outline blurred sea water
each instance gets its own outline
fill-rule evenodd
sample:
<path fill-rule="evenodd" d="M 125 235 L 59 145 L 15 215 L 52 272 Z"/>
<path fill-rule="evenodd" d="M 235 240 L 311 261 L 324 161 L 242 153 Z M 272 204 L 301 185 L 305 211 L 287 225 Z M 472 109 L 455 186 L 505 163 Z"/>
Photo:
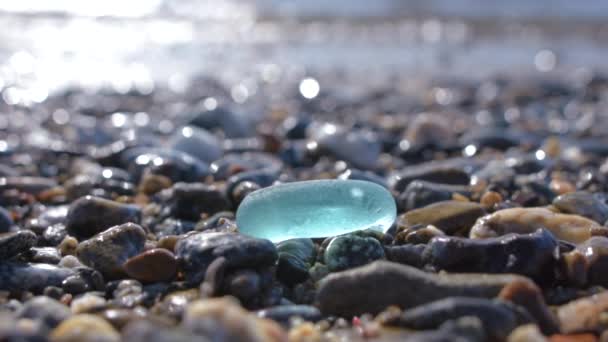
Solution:
<path fill-rule="evenodd" d="M 145 93 L 160 84 L 179 89 L 194 74 L 205 73 L 229 84 L 247 84 L 255 80 L 276 81 L 284 77 L 298 78 L 307 74 L 340 71 L 361 76 L 367 82 L 380 82 L 397 74 L 407 78 L 431 75 L 478 77 L 499 73 L 538 74 L 608 69 L 608 1 L 515 1 L 449 0 L 414 1 L 380 0 L 321 1 L 239 0 L 222 1 L 168 0 L 108 0 L 96 2 L 73 0 L 0 0 L 0 42 L 0 86 L 6 101 L 25 104 L 43 101 L 50 93 L 71 84 L 91 88 L 108 87 L 125 93 L 134 88 Z"/>

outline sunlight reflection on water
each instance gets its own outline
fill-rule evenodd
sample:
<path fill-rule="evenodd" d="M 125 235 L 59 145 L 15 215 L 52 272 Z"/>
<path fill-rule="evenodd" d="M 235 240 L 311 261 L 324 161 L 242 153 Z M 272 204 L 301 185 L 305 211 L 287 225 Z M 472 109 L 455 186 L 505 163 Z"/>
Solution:
<path fill-rule="evenodd" d="M 589 29 L 584 25 L 557 26 L 558 33 L 539 24 L 495 24 L 477 20 L 491 15 L 491 9 L 471 11 L 475 21 L 460 17 L 462 0 L 453 5 L 432 2 L 444 7 L 428 8 L 456 15 L 440 20 L 434 17 L 404 18 L 385 20 L 361 20 L 362 15 L 377 16 L 388 15 L 395 6 L 395 1 L 383 0 L 371 9 L 362 2 L 346 7 L 342 1 L 323 8 L 329 18 L 297 20 L 292 13 L 303 13 L 310 16 L 319 15 L 309 3 L 294 9 L 276 5 L 276 0 L 241 1 L 137 0 L 127 1 L 111 0 L 91 3 L 78 0 L 0 0 L 0 23 L 4 29 L 0 33 L 0 87 L 4 99 L 9 103 L 26 105 L 43 101 L 50 93 L 68 85 L 76 85 L 90 88 L 109 87 L 121 93 L 137 90 L 142 93 L 151 92 L 159 81 L 177 91 L 186 87 L 190 75 L 201 72 L 213 75 L 230 85 L 231 95 L 237 103 L 244 102 L 257 92 L 254 79 L 272 83 L 289 74 L 305 79 L 308 70 L 347 69 L 359 72 L 454 73 L 470 76 L 508 69 L 542 72 L 563 68 L 605 68 L 607 29 L 605 24 L 591 23 L 594 28 Z M 590 5 L 575 13 L 583 18 L 601 15 L 607 6 L 599 6 L 597 11 Z M 541 13 L 542 5 L 528 5 L 530 13 Z M 310 84 L 310 96 L 316 96 L 318 84 Z M 558 1 L 566 12 L 569 2 Z M 286 18 L 272 17 L 289 12 L 291 16 Z M 515 5 L 503 4 L 505 10 L 512 10 Z M 560 17 L 558 7 L 550 15 Z M 424 6 L 418 5 L 415 10 L 424 12 Z"/>

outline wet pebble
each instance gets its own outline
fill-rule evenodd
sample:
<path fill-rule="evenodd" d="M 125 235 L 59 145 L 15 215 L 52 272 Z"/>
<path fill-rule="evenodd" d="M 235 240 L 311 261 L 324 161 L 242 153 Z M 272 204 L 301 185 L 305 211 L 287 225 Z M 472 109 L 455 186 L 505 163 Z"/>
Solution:
<path fill-rule="evenodd" d="M 547 230 L 540 229 L 530 234 L 509 234 L 499 237 L 479 240 L 448 236 L 433 238 L 425 247 L 422 258 L 424 264 L 438 271 L 443 270 L 450 272 L 506 273 L 515 273 L 524 275 L 532 278 L 539 282 L 550 283 L 556 268 L 559 252 L 559 243 Z"/>
<path fill-rule="evenodd" d="M 57 224 L 61 224 L 65 223 L 69 209 L 69 205 L 62 205 L 60 206 L 48 207 L 43 211 L 35 218 L 28 220 L 25 227 L 35 232 L 43 231 L 49 227 Z"/>
<path fill-rule="evenodd" d="M 62 283 L 62 289 L 67 293 L 75 295 L 84 293 L 88 291 L 100 291 L 104 290 L 106 286 L 102 274 L 98 271 L 88 267 L 78 264 L 72 267 L 75 273 L 65 279 Z"/>
<path fill-rule="evenodd" d="M 186 276 L 186 280 L 192 283 L 200 283 L 204 278 L 208 267 L 215 260 L 222 257 L 226 259 L 227 266 L 232 268 L 261 267 L 273 265 L 277 258 L 276 246 L 267 240 L 254 238 L 239 234 L 227 233 L 207 233 L 203 232 L 188 235 L 179 240 L 175 248 L 175 253 L 181 264 Z"/>
<path fill-rule="evenodd" d="M 302 139 L 306 139 L 306 132 L 307 128 L 311 123 L 311 118 L 307 115 L 299 115 L 297 116 L 290 116 L 285 119 L 281 124 L 280 128 L 283 133 L 287 139 L 295 140 Z"/>
<path fill-rule="evenodd" d="M 397 196 L 397 202 L 400 208 L 405 211 L 408 211 L 426 206 L 434 203 L 451 200 L 456 193 L 465 196 L 469 196 L 472 194 L 468 186 L 443 184 L 424 181 L 419 181 L 417 180 L 412 182 L 406 187 L 404 191 Z"/>
<path fill-rule="evenodd" d="M 168 177 L 161 175 L 157 175 L 149 173 L 145 173 L 140 181 L 139 186 L 139 191 L 149 196 L 153 195 L 159 192 L 172 186 L 172 181 Z"/>
<path fill-rule="evenodd" d="M 444 236 L 446 235 L 443 231 L 432 225 L 422 226 L 423 225 L 419 225 L 407 228 L 396 234 L 394 242 L 397 244 L 425 244 L 429 242 L 432 238 L 439 236 Z"/>
<path fill-rule="evenodd" d="M 361 180 L 375 183 L 383 187 L 388 188 L 388 186 L 384 178 L 379 176 L 375 173 L 371 171 L 364 171 L 352 168 L 349 168 L 337 176 L 337 179 L 350 180 Z"/>
<path fill-rule="evenodd" d="M 38 239 L 36 235 L 32 232 L 28 230 L 21 230 L 16 232 L 0 233 L 0 260 L 6 260 L 11 258 L 19 254 L 27 251 L 36 244 Z"/>
<path fill-rule="evenodd" d="M 141 211 L 137 206 L 124 204 L 96 197 L 87 196 L 77 200 L 71 204 L 66 220 L 66 228 L 69 234 L 79 238 L 88 238 L 111 227 L 129 222 L 135 223 L 139 223 L 141 219 Z"/>
<path fill-rule="evenodd" d="M 98 316 L 87 314 L 83 314 L 73 316 L 64 321 L 51 332 L 50 337 L 51 341 L 62 342 L 75 342 L 88 341 L 109 342 L 120 341 L 120 335 L 108 322 Z"/>
<path fill-rule="evenodd" d="M 415 244 L 410 244 L 398 245 L 390 246 L 386 246 L 385 251 L 387 258 L 387 260 L 398 263 L 413 266 L 418 268 L 422 268 L 425 264 L 424 258 L 424 253 L 426 249 L 426 245 L 422 243 Z"/>
<path fill-rule="evenodd" d="M 52 247 L 35 247 L 30 249 L 28 255 L 31 261 L 37 263 L 57 264 L 61 261 L 61 256 L 59 252 L 56 248 Z"/>
<path fill-rule="evenodd" d="M 155 148 L 136 148 L 128 151 L 123 157 L 122 164 L 132 175 L 135 181 L 139 181 L 144 174 L 148 172 L 152 174 L 165 176 L 173 182 L 195 182 L 203 180 L 209 173 L 209 168 L 208 164 L 186 153 L 169 149 Z"/>
<path fill-rule="evenodd" d="M 528 138 L 531 137 L 524 133 L 511 130 L 501 129 L 496 129 L 485 127 L 482 129 L 474 129 L 468 132 L 458 139 L 462 146 L 466 146 L 470 145 L 475 146 L 479 151 L 483 148 L 490 148 L 498 150 L 505 150 L 518 145 L 527 137 L 529 141 L 538 144 L 538 142 Z"/>
<path fill-rule="evenodd" d="M 604 236 L 608 235 L 608 230 L 597 223 L 581 216 L 576 215 L 556 213 L 544 208 L 511 208 L 501 210 L 480 218 L 471 229 L 470 234 L 470 238 L 484 238 L 500 236 L 510 233 L 516 233 L 521 234 L 530 233 L 539 228 L 544 228 L 548 230 L 558 238 L 575 244 L 582 243 L 593 236 L 598 235 Z"/>
<path fill-rule="evenodd" d="M 199 231 L 214 231 L 218 232 L 222 231 L 229 232 L 235 232 L 236 230 L 234 223 L 235 216 L 233 212 L 227 211 L 219 212 L 213 215 L 198 222 L 197 223 L 194 230 Z"/>
<path fill-rule="evenodd" d="M 168 218 L 157 224 L 153 226 L 153 230 L 157 237 L 159 238 L 171 236 L 177 236 L 182 235 L 195 229 L 196 223 L 191 221 L 175 219 L 173 218 Z"/>
<path fill-rule="evenodd" d="M 45 296 L 39 296 L 31 299 L 24 303 L 23 307 L 19 310 L 17 314 L 19 318 L 27 318 L 41 321 L 47 328 L 53 328 L 72 315 L 68 307 L 56 300 Z"/>
<path fill-rule="evenodd" d="M 52 225 L 48 227 L 43 231 L 42 235 L 42 239 L 45 244 L 53 246 L 58 246 L 66 237 L 68 233 L 66 228 L 64 224 L 59 223 L 59 224 Z"/>
<path fill-rule="evenodd" d="M 380 155 L 382 147 L 378 139 L 373 132 L 366 130 L 351 130 L 335 124 L 327 123 L 319 125 L 312 124 L 309 128 L 311 139 L 320 151 L 327 153 L 340 160 L 343 160 L 355 167 L 363 169 L 374 169 L 377 165 L 377 161 Z"/>
<path fill-rule="evenodd" d="M 222 154 L 222 148 L 219 140 L 212 134 L 204 129 L 191 126 L 185 126 L 177 131 L 170 139 L 168 143 L 171 149 L 187 153 L 205 162 L 210 163 L 219 158 Z"/>
<path fill-rule="evenodd" d="M 177 319 L 181 318 L 188 304 L 200 298 L 201 294 L 201 290 L 194 288 L 186 290 L 177 290 L 169 291 L 162 299 L 162 300 L 151 309 L 156 312 L 162 312 L 166 315 L 171 318 Z"/>
<path fill-rule="evenodd" d="M 124 276 L 124 272 L 123 265 L 126 260 L 140 253 L 143 249 L 146 236 L 144 230 L 139 226 L 133 223 L 128 223 L 110 228 L 80 243 L 77 248 L 76 253 L 78 259 L 87 265 L 101 272 L 104 276 L 111 279 Z"/>
<path fill-rule="evenodd" d="M 388 180 L 389 187 L 400 194 L 410 183 L 416 180 L 420 180 L 437 183 L 455 185 L 469 185 L 470 181 L 470 175 L 465 171 L 466 165 L 460 160 L 448 161 L 441 162 L 430 162 L 407 167 L 391 175 Z"/>
<path fill-rule="evenodd" d="M 305 281 L 309 276 L 309 270 L 312 266 L 316 258 L 316 247 L 311 239 L 290 239 L 277 244 L 278 260 L 276 274 L 278 279 L 288 285 L 293 285 Z"/>
<path fill-rule="evenodd" d="M 135 185 L 126 181 L 103 177 L 104 176 L 79 175 L 65 182 L 64 186 L 67 199 L 71 201 L 87 195 L 93 195 L 104 194 L 104 197 L 121 196 L 133 196 L 135 192 Z"/>
<path fill-rule="evenodd" d="M 585 217 L 601 224 L 604 224 L 608 219 L 608 205 L 597 195 L 587 192 L 573 192 L 556 197 L 552 204 L 563 213 L 579 215 Z"/>
<path fill-rule="evenodd" d="M 416 332 L 400 339 L 401 341 L 408 342 L 444 341 L 461 340 L 475 342 L 487 341 L 488 337 L 481 321 L 475 317 L 464 317 L 456 320 L 449 320 L 444 323 L 436 330 Z"/>
<path fill-rule="evenodd" d="M 147 282 L 158 282 L 169 281 L 174 278 L 177 272 L 177 261 L 173 253 L 164 249 L 156 248 L 158 249 L 152 249 L 130 258 L 125 262 L 124 267 L 126 274 L 131 277 L 140 281 Z"/>
<path fill-rule="evenodd" d="M 476 317 L 481 320 L 485 330 L 491 339 L 499 340 L 503 340 L 518 326 L 524 324 L 535 323 L 531 317 L 524 311 L 518 309 L 515 305 L 483 298 L 451 297 L 413 308 L 396 317 L 389 319 L 384 323 L 391 326 L 396 326 L 409 328 L 417 330 L 427 330 L 434 329 L 438 327 L 447 320 L 456 319 L 469 316 Z"/>
<path fill-rule="evenodd" d="M 246 197 L 253 192 L 261 189 L 261 186 L 256 183 L 249 181 L 245 181 L 238 183 L 234 188 L 231 194 L 230 194 L 233 201 L 236 206 L 240 205 L 245 198 Z"/>
<path fill-rule="evenodd" d="M 199 342 L 204 341 L 201 336 L 198 336 L 192 333 L 176 329 L 168 329 L 168 327 L 163 325 L 158 325 L 146 320 L 139 320 L 134 320 L 126 325 L 122 331 L 122 337 L 124 341 L 137 342 Z"/>
<path fill-rule="evenodd" d="M 373 237 L 362 236 L 355 234 L 349 234 L 336 237 L 331 240 L 324 252 L 323 258 L 325 263 L 332 272 L 340 271 L 364 265 L 376 260 L 385 259 L 385 254 L 381 243 Z"/>
<path fill-rule="evenodd" d="M 203 128 L 212 131 L 216 129 L 224 133 L 226 137 L 233 138 L 248 137 L 254 135 L 255 131 L 254 126 L 250 118 L 245 115 L 236 112 L 224 107 L 218 107 L 211 110 L 204 110 L 194 115 L 193 116 L 190 122 L 191 125 Z"/>
<path fill-rule="evenodd" d="M 549 341 L 552 342 L 597 342 L 598 340 L 595 334 L 589 333 L 581 333 L 579 334 L 557 334 L 550 336 Z"/>
<path fill-rule="evenodd" d="M 74 270 L 66 268 L 48 264 L 21 263 L 13 262 L 2 262 L 0 265 L 0 290 L 15 292 L 27 291 L 40 292 L 46 287 L 51 286 L 55 286 L 60 287 L 64 280 L 75 273 Z"/>
<path fill-rule="evenodd" d="M 500 193 L 493 191 L 488 191 L 484 193 L 480 199 L 480 204 L 487 208 L 495 208 L 497 205 L 498 207 L 503 200 L 503 199 L 502 195 Z"/>
<path fill-rule="evenodd" d="M 594 236 L 579 245 L 573 250 L 563 254 L 561 259 L 564 272 L 568 282 L 573 285 L 578 286 L 595 285 L 608 286 L 608 275 L 605 271 L 608 266 L 608 238 L 601 236 Z"/>
<path fill-rule="evenodd" d="M 515 281 L 505 285 L 497 297 L 499 299 L 511 302 L 525 309 L 536 321 L 542 332 L 548 335 L 559 331 L 559 323 L 554 313 L 546 303 L 541 289 L 530 282 L 522 281 Z"/>
<path fill-rule="evenodd" d="M 452 128 L 440 113 L 418 113 L 408 126 L 405 137 L 412 145 L 423 146 L 433 145 L 436 146 L 446 146 L 454 143 L 456 135 Z"/>
<path fill-rule="evenodd" d="M 442 201 L 417 209 L 409 211 L 399 217 L 398 222 L 399 229 L 403 230 L 416 225 L 432 225 L 447 234 L 453 234 L 459 232 L 466 232 L 473 226 L 477 219 L 485 214 L 484 208 L 479 204 L 474 202 L 454 201 Z"/>
<path fill-rule="evenodd" d="M 124 308 L 109 308 L 104 310 L 100 313 L 97 314 L 107 321 L 115 328 L 122 331 L 122 329 L 130 323 L 145 320 L 148 316 L 148 311 L 142 308 L 136 308 L 132 310 Z"/>
<path fill-rule="evenodd" d="M 280 160 L 272 154 L 259 152 L 247 152 L 243 153 L 230 153 L 215 161 L 210 166 L 211 172 L 215 180 L 225 180 L 236 174 L 246 172 L 264 170 L 262 169 L 275 170 L 279 170 L 283 167 L 281 160 Z"/>
<path fill-rule="evenodd" d="M 229 177 L 226 183 L 226 192 L 233 204 L 240 204 L 240 194 L 235 191 L 239 185 L 245 182 L 249 182 L 255 184 L 257 187 L 262 188 L 269 187 L 279 180 L 280 174 L 280 170 L 270 169 L 263 169 L 259 170 L 255 170 L 246 172 L 242 172 Z"/>
<path fill-rule="evenodd" d="M 602 313 L 608 309 L 608 293 L 604 292 L 599 294 L 575 300 L 557 308 L 557 316 L 559 320 L 561 332 L 566 334 L 573 333 L 593 331 L 597 331 L 604 326 L 602 319 Z"/>
<path fill-rule="evenodd" d="M 174 216 L 181 219 L 196 221 L 200 219 L 201 214 L 205 214 L 212 215 L 219 212 L 231 209 L 231 205 L 223 192 L 215 186 L 201 183 L 177 183 L 172 188 L 172 195 L 169 201 Z"/>
<path fill-rule="evenodd" d="M 88 313 L 97 311 L 102 308 L 106 307 L 106 300 L 100 296 L 95 294 L 88 293 L 73 299 L 70 304 L 70 309 L 72 313 L 77 314 Z"/>
<path fill-rule="evenodd" d="M 271 341 L 281 341 L 286 338 L 285 334 L 280 327 L 273 322 L 256 316 L 248 312 L 241 307 L 233 300 L 226 298 L 212 299 L 195 301 L 189 304 L 184 316 L 181 326 L 186 330 L 207 338 L 212 341 L 256 342 Z"/>
<path fill-rule="evenodd" d="M 41 323 L 28 319 L 17 319 L 12 315 L 7 312 L 2 312 L 0 315 L 1 322 L 0 323 L 0 338 L 7 341 L 47 341 L 48 338 Z"/>
<path fill-rule="evenodd" d="M 74 268 L 84 266 L 78 259 L 78 258 L 73 255 L 66 255 L 61 258 L 59 265 L 60 266 L 68 268 Z"/>
<path fill-rule="evenodd" d="M 224 281 L 225 285 L 225 289 L 224 292 L 232 295 L 244 302 L 247 302 L 254 298 L 260 292 L 262 285 L 262 280 L 259 274 L 253 270 L 249 269 L 243 269 L 229 273 Z"/>
<path fill-rule="evenodd" d="M 512 275 L 470 274 L 437 274 L 427 273 L 413 267 L 385 261 L 377 261 L 365 266 L 331 274 L 320 282 L 316 299 L 320 309 L 325 314 L 334 314 L 348 317 L 365 313 L 378 313 L 393 304 L 405 309 L 454 295 L 487 298 L 494 298 L 505 285 L 516 280 L 531 282 L 526 277 Z M 374 293 L 373 297 L 368 295 Z"/>

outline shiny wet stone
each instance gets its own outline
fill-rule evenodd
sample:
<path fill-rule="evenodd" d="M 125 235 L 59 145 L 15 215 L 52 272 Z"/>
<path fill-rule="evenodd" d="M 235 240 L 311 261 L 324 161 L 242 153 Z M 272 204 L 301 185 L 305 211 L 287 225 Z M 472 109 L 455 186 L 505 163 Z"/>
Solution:
<path fill-rule="evenodd" d="M 312 238 L 339 235 L 358 230 L 371 229 L 386 232 L 394 222 L 396 215 L 396 206 L 392 195 L 384 188 L 371 182 L 350 180 L 316 180 L 283 184 L 256 191 L 247 196 L 239 207 L 237 213 L 237 225 L 241 233 L 277 242 L 294 238 Z"/>
<path fill-rule="evenodd" d="M 385 253 L 380 242 L 373 237 L 359 236 L 356 234 L 347 234 L 349 235 L 340 236 L 333 238 L 327 247 L 324 253 L 324 259 L 325 263 L 332 272 L 348 269 L 355 267 L 364 265 L 373 261 L 385 258 Z"/>
<path fill-rule="evenodd" d="M 128 222 L 139 223 L 141 216 L 141 211 L 138 207 L 96 197 L 87 196 L 77 200 L 71 204 L 66 220 L 66 226 L 68 233 L 79 238 L 88 238 L 113 226 L 123 224 Z"/>
<path fill-rule="evenodd" d="M 5 260 L 10 258 L 20 253 L 24 252 L 28 250 L 35 245 L 37 241 L 37 237 L 33 232 L 26 230 L 21 230 L 21 231 L 5 233 L 0 234 L 0 260 Z"/>
<path fill-rule="evenodd" d="M 25 263 L 13 262 L 4 262 L 0 264 L 0 290 L 9 291 L 24 291 L 41 292 L 46 286 L 60 286 L 64 280 L 76 272 L 71 269 L 48 264 Z"/>
<path fill-rule="evenodd" d="M 201 183 L 176 183 L 172 189 L 173 193 L 169 201 L 173 213 L 175 217 L 186 220 L 197 221 L 203 213 L 210 215 L 230 209 L 231 205 L 224 193 L 218 187 Z"/>
<path fill-rule="evenodd" d="M 278 244 L 277 245 L 278 256 L 277 273 L 277 278 L 288 285 L 292 285 L 296 283 L 302 282 L 308 278 L 309 274 L 308 270 L 314 262 L 316 257 L 316 249 L 312 239 L 295 239 L 284 241 Z"/>
<path fill-rule="evenodd" d="M 175 254 L 182 265 L 186 280 L 191 283 L 198 283 L 205 278 L 205 273 L 212 262 L 220 258 L 225 258 L 226 265 L 232 268 L 253 267 L 259 267 L 273 265 L 277 258 L 277 252 L 275 246 L 267 240 L 259 239 L 255 239 L 244 235 L 228 233 L 208 233 L 204 232 L 185 236 L 179 240 L 175 248 Z"/>
<path fill-rule="evenodd" d="M 553 200 L 553 205 L 563 213 L 579 215 L 590 219 L 602 224 L 608 220 L 608 205 L 597 195 L 588 192 L 584 192 L 567 193 L 558 197 Z"/>
<path fill-rule="evenodd" d="M 124 265 L 125 270 L 128 276 L 143 282 L 159 282 L 171 280 L 177 272 L 177 261 L 173 253 L 164 249 L 156 248 L 142 253 L 127 260 Z"/>
<path fill-rule="evenodd" d="M 118 278 L 124 275 L 123 263 L 128 259 L 140 253 L 143 249 L 145 241 L 145 231 L 139 226 L 133 223 L 128 223 L 113 227 L 91 238 L 80 243 L 77 248 L 76 253 L 80 261 L 89 266 L 94 268 L 102 273 L 107 279 Z"/>
<path fill-rule="evenodd" d="M 452 200 L 450 201 L 443 201 L 431 204 L 427 206 L 407 212 L 399 217 L 399 228 L 403 229 L 417 225 L 432 225 L 448 234 L 452 234 L 462 230 L 466 231 L 473 226 L 478 218 L 484 215 L 484 209 L 480 204 L 473 202 L 456 201 Z"/>

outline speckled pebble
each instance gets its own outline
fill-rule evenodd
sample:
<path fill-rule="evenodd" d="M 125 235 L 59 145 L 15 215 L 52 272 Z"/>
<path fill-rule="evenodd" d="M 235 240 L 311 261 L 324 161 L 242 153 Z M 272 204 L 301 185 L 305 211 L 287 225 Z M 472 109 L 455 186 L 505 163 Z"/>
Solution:
<path fill-rule="evenodd" d="M 350 234 L 333 238 L 327 247 L 324 253 L 324 262 L 332 272 L 340 271 L 351 268 L 364 265 L 373 261 L 386 258 L 382 245 L 379 241 L 372 237 L 359 236 L 355 234 Z"/>
<path fill-rule="evenodd" d="M 113 227 L 80 243 L 77 248 L 76 253 L 78 259 L 86 265 L 98 270 L 106 277 L 110 279 L 117 278 L 125 275 L 123 265 L 127 259 L 140 253 L 143 249 L 146 236 L 144 230 L 138 225 L 131 223 L 125 224 Z"/>

